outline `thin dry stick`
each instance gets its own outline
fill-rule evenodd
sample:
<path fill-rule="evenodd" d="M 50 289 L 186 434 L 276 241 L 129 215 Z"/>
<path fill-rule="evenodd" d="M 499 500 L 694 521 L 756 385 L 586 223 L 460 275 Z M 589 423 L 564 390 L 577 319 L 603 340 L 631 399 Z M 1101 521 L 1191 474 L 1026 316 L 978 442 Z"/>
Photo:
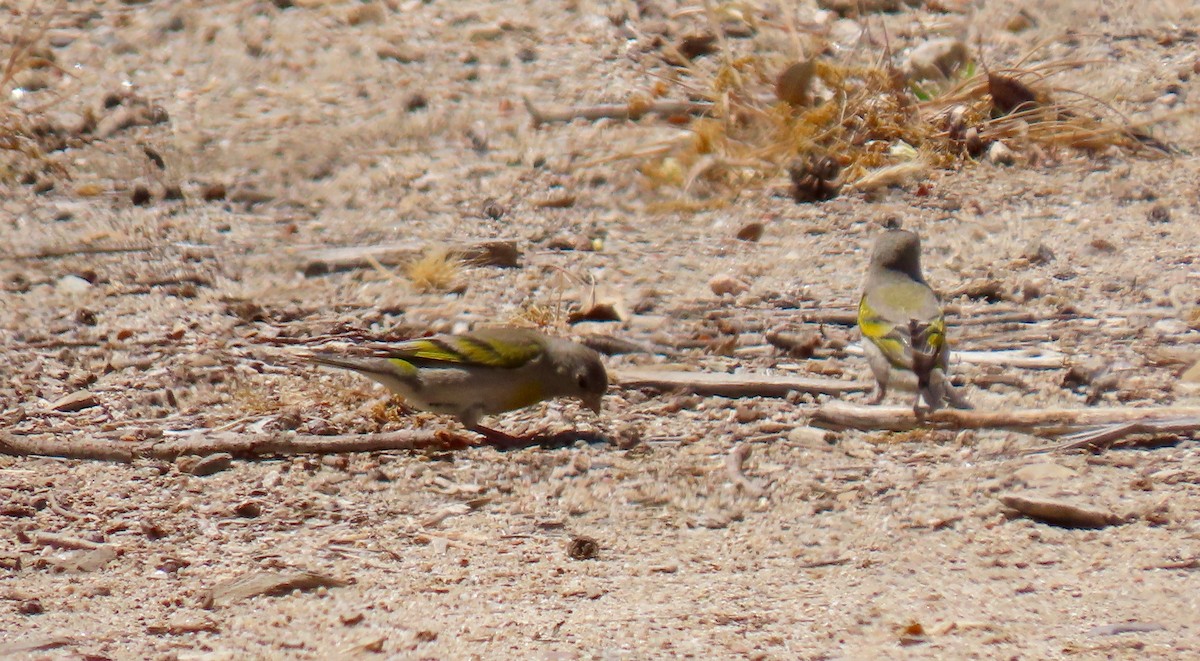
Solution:
<path fill-rule="evenodd" d="M 853 558 L 846 556 L 831 558 L 821 560 L 817 560 L 794 565 L 792 567 L 806 569 L 819 568 L 831 566 L 842 565 L 850 562 Z"/>
<path fill-rule="evenodd" d="M 363 255 L 363 259 L 374 269 L 383 275 L 386 279 L 399 284 L 404 287 L 408 287 L 412 285 L 411 281 L 399 275 L 385 266 L 371 254 L 368 253 Z"/>
<path fill-rule="evenodd" d="M 992 351 L 953 351 L 952 360 L 968 364 L 983 365 L 999 365 L 1007 367 L 1027 369 L 1058 369 L 1064 367 L 1068 356 L 1064 354 L 1055 352 L 1032 352 L 1020 349 L 1009 349 Z"/>
<path fill-rule="evenodd" d="M 184 439 L 159 444 L 152 448 L 153 456 L 164 459 L 177 457 L 181 455 L 206 455 L 218 452 L 227 452 L 236 456 L 286 455 L 299 454 L 336 454 L 348 452 L 371 452 L 389 450 L 415 450 L 433 447 L 446 447 L 455 444 L 452 436 L 434 431 L 414 430 L 402 430 L 393 432 L 359 435 L 319 436 L 310 435 L 294 436 L 232 435 L 224 439 Z M 464 446 L 462 436 L 459 441 Z"/>
<path fill-rule="evenodd" d="M 722 60 L 725 66 L 731 69 L 733 68 L 733 55 L 729 47 L 728 42 L 712 0 L 704 0 L 704 8 L 707 20 L 709 24 L 709 28 L 717 39 Z"/>
<path fill-rule="evenodd" d="M 33 541 L 36 545 L 43 546 L 50 546 L 55 548 L 71 550 L 94 550 L 102 544 L 88 540 L 56 533 L 44 532 L 38 532 L 33 535 Z"/>
<path fill-rule="evenodd" d="M 0 259 L 11 260 L 22 260 L 54 258 L 80 255 L 103 254 L 115 254 L 135 252 L 143 252 L 153 250 L 159 246 L 145 245 L 118 247 L 95 247 L 81 246 L 65 248 L 50 248 L 34 253 L 0 256 Z"/>
<path fill-rule="evenodd" d="M 7 658 L 14 658 L 18 656 L 22 656 L 27 652 L 45 651 L 76 644 L 77 640 L 59 635 L 53 636 L 29 637 L 16 641 L 0 644 L 0 656 Z"/>
<path fill-rule="evenodd" d="M 453 435 L 431 431 L 404 430 L 390 433 L 331 436 L 290 436 L 282 434 L 217 434 L 176 440 L 132 442 L 93 438 L 77 439 L 23 436 L 0 431 L 0 454 L 23 456 L 32 455 L 129 463 L 140 457 L 171 461 L 185 455 L 206 455 L 223 452 L 242 457 L 306 454 L 332 454 L 354 452 L 372 452 L 392 450 L 413 450 L 448 447 L 456 444 Z"/>
<path fill-rule="evenodd" d="M 639 342 L 609 335 L 591 333 L 577 336 L 576 338 L 578 342 L 603 354 L 608 355 L 635 354 L 654 354 L 671 355 L 675 352 L 671 348 L 643 342 Z"/>
<path fill-rule="evenodd" d="M 1067 354 L 1045 351 L 1032 351 L 1021 349 L 1009 349 L 992 351 L 970 351 L 956 350 L 952 352 L 951 357 L 952 362 L 980 365 L 999 365 L 1011 368 L 1028 369 L 1058 369 L 1066 366 Z M 863 348 L 853 345 L 846 348 L 845 353 L 849 355 L 858 356 L 863 355 Z"/>
<path fill-rule="evenodd" d="M 1165 570 L 1192 569 L 1196 569 L 1200 568 L 1200 556 L 1157 565 L 1153 565 L 1142 567 L 1143 570 L 1151 570 L 1160 569 Z"/>
<path fill-rule="evenodd" d="M 1089 315 L 1055 313 L 1047 315 L 1016 311 L 980 314 L 980 308 L 950 305 L 944 308 L 952 327 L 985 326 L 1004 324 L 1040 324 L 1058 321 L 1078 321 L 1093 318 Z M 855 308 L 842 307 L 844 303 L 834 302 L 817 309 L 777 309 L 755 310 L 755 313 L 767 319 L 779 318 L 793 324 L 801 323 L 852 326 L 857 325 L 857 312 Z M 743 308 L 713 309 L 711 302 L 697 302 L 690 305 L 681 305 L 675 309 L 680 313 L 715 318 L 746 315 Z M 984 309 L 995 309 L 997 305 L 989 305 Z"/>
<path fill-rule="evenodd" d="M 59 504 L 54 496 L 53 492 L 46 493 L 46 497 L 50 510 L 59 515 L 70 520 L 79 520 L 85 518 L 64 508 Z"/>
<path fill-rule="evenodd" d="M 138 459 L 153 459 L 172 461 L 182 456 L 205 456 L 219 452 L 245 458 L 268 456 L 435 449 L 439 450 L 464 449 L 471 446 L 477 436 L 439 430 L 401 430 L 387 433 L 330 436 L 247 433 L 208 434 L 170 440 L 131 442 L 100 438 L 74 439 L 17 435 L 0 430 L 0 455 L 29 456 L 49 456 L 73 459 L 87 459 L 128 463 Z M 569 430 L 557 433 L 500 439 L 481 439 L 480 444 L 502 450 L 518 449 L 532 446 L 561 447 L 582 440 L 589 443 L 610 442 L 609 438 L 599 433 Z"/>
<path fill-rule="evenodd" d="M 784 17 L 785 22 L 785 30 L 789 37 L 795 52 L 794 57 L 797 62 L 802 62 L 809 59 L 799 34 L 796 15 L 800 9 L 790 3 L 778 2 L 776 5 L 777 12 Z"/>
<path fill-rule="evenodd" d="M 799 320 L 808 323 L 813 323 L 827 325 L 836 325 L 853 326 L 857 325 L 857 312 L 852 310 L 823 310 L 813 311 L 802 311 L 799 315 Z"/>
<path fill-rule="evenodd" d="M 323 275 L 328 273 L 351 270 L 379 265 L 394 265 L 407 262 L 427 252 L 431 246 L 423 242 L 403 242 L 399 243 L 323 248 L 302 251 L 296 256 L 304 262 L 303 271 L 308 276 Z M 448 254 L 469 263 L 482 266 L 515 267 L 519 266 L 521 254 L 517 241 L 510 239 L 495 239 L 480 242 L 446 245 Z"/>
<path fill-rule="evenodd" d="M 102 339 L 90 340 L 77 340 L 55 339 L 25 343 L 24 348 L 42 349 L 65 348 L 92 347 L 96 347 L 107 341 Z"/>
<path fill-rule="evenodd" d="M 987 315 L 971 316 L 965 316 L 970 312 L 965 309 L 958 309 L 958 316 L 950 322 L 955 326 L 967 326 L 988 325 L 1006 323 L 1036 323 L 1076 319 L 1082 318 L 1082 315 L 1066 315 L 1059 313 L 1041 316 L 1028 312 L 1007 312 Z"/>
<path fill-rule="evenodd" d="M 58 14 L 66 4 L 66 0 L 60 0 L 50 11 L 40 17 L 40 23 L 34 25 L 36 1 L 29 2 L 30 6 L 13 41 L 14 46 L 0 73 L 0 88 L 11 82 L 17 72 L 17 63 L 20 58 L 29 51 L 31 46 L 39 42 L 48 30 L 51 22 Z"/>
<path fill-rule="evenodd" d="M 537 108 L 529 97 L 524 97 L 524 102 L 535 127 L 546 123 L 569 122 L 579 118 L 594 121 L 600 119 L 636 120 L 648 115 L 655 115 L 667 117 L 682 115 L 702 115 L 712 112 L 712 103 L 702 102 L 663 101 L 646 104 L 619 104 L 564 108 Z"/>
<path fill-rule="evenodd" d="M 1172 420 L 1146 420 L 1110 425 L 1097 429 L 1085 430 L 1064 438 L 1069 443 L 1032 450 L 1026 454 L 1035 454 L 1048 451 L 1095 450 L 1108 449 L 1124 439 L 1134 435 L 1193 434 L 1200 431 L 1200 418 L 1183 418 Z"/>
<path fill-rule="evenodd" d="M 727 374 L 704 372 L 687 372 L 664 369 L 626 369 L 616 373 L 613 378 L 622 388 L 647 388 L 665 391 L 683 391 L 697 394 L 733 397 L 784 397 L 790 392 L 836 395 L 844 393 L 865 391 L 871 388 L 870 382 L 850 381 L 755 374 Z"/>
<path fill-rule="evenodd" d="M 751 453 L 752 447 L 749 443 L 742 443 L 737 446 L 727 455 L 725 463 L 726 471 L 731 481 L 742 489 L 749 495 L 756 498 L 764 495 L 765 489 L 762 485 L 746 476 L 743 471 L 744 463 Z"/>
<path fill-rule="evenodd" d="M 979 410 L 940 410 L 918 418 L 911 408 L 862 406 L 836 401 L 821 405 L 813 415 L 812 425 L 840 429 L 849 428 L 863 430 L 906 430 L 921 426 L 944 429 L 1008 429 L 1055 434 L 1082 427 L 1133 422 L 1139 421 L 1152 424 L 1188 417 L 1200 418 L 1200 407 L 1160 407 L 1150 408 L 1100 407 L 1076 409 L 1039 409 L 987 411 Z"/>

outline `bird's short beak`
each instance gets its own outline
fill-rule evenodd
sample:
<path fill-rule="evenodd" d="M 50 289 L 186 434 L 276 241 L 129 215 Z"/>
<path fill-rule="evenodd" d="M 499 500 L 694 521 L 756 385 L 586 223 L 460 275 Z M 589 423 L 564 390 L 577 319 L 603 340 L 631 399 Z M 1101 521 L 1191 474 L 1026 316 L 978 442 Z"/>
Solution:
<path fill-rule="evenodd" d="M 584 405 L 595 413 L 600 414 L 602 410 L 602 395 L 595 395 L 595 396 L 587 398 L 583 400 Z"/>

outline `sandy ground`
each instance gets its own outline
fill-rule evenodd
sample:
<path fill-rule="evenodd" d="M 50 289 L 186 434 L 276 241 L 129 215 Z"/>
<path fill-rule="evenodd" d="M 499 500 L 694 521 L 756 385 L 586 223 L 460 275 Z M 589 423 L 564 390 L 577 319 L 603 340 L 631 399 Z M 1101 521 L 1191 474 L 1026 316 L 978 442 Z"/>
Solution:
<path fill-rule="evenodd" d="M 624 154 L 681 136 L 681 128 L 658 120 L 531 125 L 521 96 L 550 105 L 621 103 L 664 82 L 650 28 L 704 26 L 702 4 L 471 2 L 69 2 L 34 49 L 59 67 L 24 70 L 4 88 L 9 109 L 56 127 L 69 148 L 48 154 L 44 169 L 9 151 L 0 178 L 0 428 L 22 436 L 82 442 L 289 431 L 325 435 L 453 426 L 437 416 L 398 414 L 367 381 L 279 360 L 297 343 L 396 338 L 493 322 L 542 320 L 568 334 L 598 333 L 682 348 L 672 360 L 699 369 L 865 380 L 852 327 L 827 323 L 816 358 L 790 357 L 763 341 L 767 330 L 816 330 L 819 315 L 852 310 L 872 237 L 887 218 L 923 232 L 928 277 L 951 300 L 952 339 L 961 350 L 1026 349 L 1069 354 L 1073 370 L 960 363 L 954 370 L 978 408 L 1200 405 L 1181 373 L 1199 357 L 1198 205 L 1196 8 L 1188 3 L 948 2 L 845 22 L 799 3 L 797 25 L 828 30 L 835 51 L 870 52 L 949 34 L 982 46 L 985 63 L 1011 65 L 1043 43 L 1030 62 L 1081 60 L 1052 81 L 1105 100 L 1183 151 L 1173 159 L 1055 151 L 1010 167 L 981 163 L 931 174 L 921 195 L 911 186 L 802 206 L 774 192 L 787 179 L 757 183 L 717 210 L 657 213 L 679 193 L 653 189 Z M 551 403 L 490 421 L 511 433 L 597 432 L 623 441 L 499 452 L 489 448 L 237 460 L 209 477 L 194 474 L 195 458 L 127 464 L 0 455 L 0 654 L 24 658 L 605 658 L 1188 658 L 1200 656 L 1200 459 L 1189 436 L 1106 452 L 1029 454 L 1053 440 L 1014 431 L 800 432 L 824 397 L 730 399 L 613 388 L 600 419 L 568 402 Z M 465 267 L 461 293 L 421 293 L 399 276 L 370 268 L 304 275 L 306 250 L 406 243 L 423 249 L 496 237 L 518 242 L 520 268 Z M 1123 523 L 1092 531 L 1057 527 L 1014 515 L 998 497 L 1013 494 L 1053 496 L 1118 515 Z M 326 584 L 239 599 L 220 586 L 230 578 L 309 571 Z M 590 283 L 629 312 L 625 322 L 563 325 L 564 314 L 592 294 Z M 778 5 L 750 2 L 722 5 L 758 18 L 757 48 L 789 47 Z M 726 469 L 728 454 L 749 443 L 744 472 L 761 490 L 739 486 Z M 970 325 L 973 320 L 1020 309 L 1041 322 Z M 748 285 L 743 294 L 717 297 L 707 283 L 724 274 Z M 607 358 L 614 371 L 669 359 L 637 354 Z M 733 238 L 750 220 L 766 224 L 761 242 Z M 572 558 L 581 536 L 597 542 L 595 558 Z M 1024 31 L 1003 29 L 1021 8 L 1034 20 Z M 972 293 L 971 282 L 989 283 L 993 301 Z M 20 22 L 6 17 L 7 50 Z M 87 138 L 67 129 L 95 120 Z"/>

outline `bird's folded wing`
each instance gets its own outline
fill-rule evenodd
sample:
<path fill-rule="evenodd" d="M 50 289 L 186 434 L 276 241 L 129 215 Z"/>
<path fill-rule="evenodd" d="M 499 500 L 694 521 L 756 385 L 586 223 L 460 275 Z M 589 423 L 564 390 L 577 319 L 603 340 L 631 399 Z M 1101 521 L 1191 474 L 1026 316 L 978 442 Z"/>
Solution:
<path fill-rule="evenodd" d="M 459 335 L 455 336 L 439 336 L 405 342 L 393 347 L 388 353 L 388 357 L 423 364 L 437 363 L 449 366 L 471 366 L 510 369 L 521 367 L 541 354 L 543 348 L 535 342 L 494 338 L 477 335 Z"/>

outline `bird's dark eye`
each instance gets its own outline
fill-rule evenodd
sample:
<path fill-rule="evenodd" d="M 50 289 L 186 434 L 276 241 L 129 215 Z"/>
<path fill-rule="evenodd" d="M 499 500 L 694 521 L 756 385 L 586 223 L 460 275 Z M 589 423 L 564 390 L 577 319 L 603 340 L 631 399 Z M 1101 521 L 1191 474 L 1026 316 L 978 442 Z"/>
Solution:
<path fill-rule="evenodd" d="M 587 390 L 589 385 L 588 375 L 584 374 L 577 377 L 577 381 L 578 387 L 582 390 Z"/>

